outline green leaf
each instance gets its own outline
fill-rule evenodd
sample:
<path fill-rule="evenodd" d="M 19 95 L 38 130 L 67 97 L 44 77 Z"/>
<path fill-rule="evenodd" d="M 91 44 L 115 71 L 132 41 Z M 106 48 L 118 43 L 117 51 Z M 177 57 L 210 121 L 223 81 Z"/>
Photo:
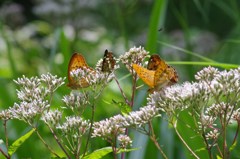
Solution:
<path fill-rule="evenodd" d="M 119 152 L 117 153 L 128 152 L 134 151 L 140 149 L 138 148 L 134 148 L 130 149 L 123 149 L 119 150 Z"/>
<path fill-rule="evenodd" d="M 237 140 L 235 140 L 235 141 L 231 146 L 229 150 L 231 151 L 235 149 L 233 148 L 235 148 L 237 144 Z"/>
<path fill-rule="evenodd" d="M 99 159 L 103 157 L 112 152 L 112 147 L 107 147 L 100 149 L 96 150 L 90 154 L 84 157 L 83 159 Z M 134 148 L 132 149 L 122 149 L 118 151 L 118 153 L 127 152 L 138 150 L 140 148 Z"/>
<path fill-rule="evenodd" d="M 90 154 L 84 157 L 83 159 L 99 159 L 103 157 L 112 152 L 112 148 L 110 147 L 106 147 L 96 150 Z"/>
<path fill-rule="evenodd" d="M 197 66 L 195 65 L 203 66 L 207 66 L 220 67 L 226 69 L 238 68 L 240 66 L 236 64 L 221 63 L 217 62 L 209 62 L 193 61 L 178 61 L 170 62 L 168 61 L 169 64 L 178 65 L 192 65 Z"/>
<path fill-rule="evenodd" d="M 174 45 L 172 45 L 168 43 L 166 43 L 162 41 L 158 41 L 158 43 L 164 46 L 169 47 L 182 52 L 186 54 L 188 54 L 192 56 L 197 57 L 202 60 L 208 62 L 217 62 L 213 60 L 207 57 L 206 57 L 194 52 L 181 48 Z"/>
<path fill-rule="evenodd" d="M 10 156 L 14 153 L 15 153 L 16 150 L 30 137 L 35 130 L 36 129 L 33 129 L 31 130 L 24 135 L 19 138 L 9 147 L 8 152 L 8 153 Z"/>
<path fill-rule="evenodd" d="M 119 102 L 112 99 L 112 102 L 118 106 L 121 110 L 121 113 L 124 115 L 128 115 L 131 111 L 131 107 L 124 102 Z"/>
<path fill-rule="evenodd" d="M 222 159 L 222 157 L 218 155 L 217 156 L 216 158 L 218 159 Z"/>
<path fill-rule="evenodd" d="M 168 1 L 166 0 L 155 0 L 154 3 L 153 8 L 151 13 L 150 22 L 147 38 L 146 45 L 146 50 L 150 51 L 151 52 L 156 52 L 157 50 L 157 40 L 159 36 L 159 34 L 158 32 L 159 28 L 163 27 L 164 22 L 165 20 Z"/>

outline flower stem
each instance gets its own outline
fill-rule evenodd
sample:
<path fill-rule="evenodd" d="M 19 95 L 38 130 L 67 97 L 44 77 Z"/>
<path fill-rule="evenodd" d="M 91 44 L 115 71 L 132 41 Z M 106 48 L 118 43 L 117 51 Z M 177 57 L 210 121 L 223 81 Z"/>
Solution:
<path fill-rule="evenodd" d="M 128 100 L 121 87 L 119 82 L 115 76 L 114 78 L 117 84 L 124 99 L 127 104 L 130 105 L 129 101 Z"/>
<path fill-rule="evenodd" d="M 8 138 L 7 125 L 7 120 L 4 120 L 4 124 L 3 122 L 5 135 L 6 145 L 7 150 L 8 148 Z"/>
<path fill-rule="evenodd" d="M 236 132 L 233 140 L 232 145 L 234 145 L 237 140 L 238 135 L 240 127 L 240 121 L 236 122 L 238 123 Z"/>
<path fill-rule="evenodd" d="M 188 145 L 185 141 L 180 134 L 177 129 L 177 120 L 173 125 L 174 128 L 178 136 L 183 143 L 192 154 L 196 159 L 200 159 Z"/>
<path fill-rule="evenodd" d="M 92 109 L 92 114 L 90 126 L 89 133 L 88 135 L 86 144 L 85 149 L 83 154 L 83 158 L 84 157 L 87 151 L 87 149 L 91 135 L 92 130 L 94 121 L 95 108 L 95 104 L 93 102 Z"/>
<path fill-rule="evenodd" d="M 55 133 L 51 127 L 47 124 L 49 128 L 55 139 L 59 146 L 63 151 L 69 159 L 71 158 L 67 152 L 62 145 Z"/>
<path fill-rule="evenodd" d="M 42 137 L 37 129 L 38 128 L 35 128 L 35 132 L 36 132 L 39 138 L 42 142 L 48 149 L 51 153 L 55 155 L 55 156 L 60 158 L 60 156 L 55 153 L 52 149 L 45 141 Z"/>
<path fill-rule="evenodd" d="M 10 159 L 11 157 L 0 148 L 0 152 L 4 155 L 6 159 Z"/>
<path fill-rule="evenodd" d="M 150 133 L 149 134 L 150 138 L 153 142 L 162 155 L 164 159 L 168 159 L 168 157 L 166 155 L 157 141 L 156 136 L 154 132 L 154 130 L 151 122 L 149 120 L 148 126 L 149 124 Z"/>

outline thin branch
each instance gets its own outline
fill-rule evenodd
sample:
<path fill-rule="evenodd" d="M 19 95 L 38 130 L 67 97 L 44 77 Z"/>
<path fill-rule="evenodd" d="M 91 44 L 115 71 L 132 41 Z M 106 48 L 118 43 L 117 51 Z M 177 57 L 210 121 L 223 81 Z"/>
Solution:
<path fill-rule="evenodd" d="M 70 155 L 69 155 L 59 140 L 52 128 L 47 124 L 47 125 L 49 128 L 55 139 L 59 146 L 63 151 L 69 159 L 71 159 Z"/>
<path fill-rule="evenodd" d="M 168 159 L 168 157 L 166 155 L 157 141 L 156 136 L 154 132 L 154 130 L 151 122 L 149 121 L 148 123 L 150 131 L 149 135 L 151 140 L 152 140 L 157 148 L 160 152 L 162 154 L 163 158 Z"/>
<path fill-rule="evenodd" d="M 93 101 L 92 110 L 92 114 L 90 126 L 89 133 L 88 135 L 86 144 L 85 149 L 83 154 L 83 158 L 84 157 L 87 151 L 87 149 L 91 135 L 93 126 L 94 119 L 95 109 L 95 105 Z"/>
<path fill-rule="evenodd" d="M 115 76 L 114 77 L 114 78 L 117 84 L 124 99 L 127 104 L 130 105 L 130 103 L 127 98 L 121 87 L 119 82 Z"/>
<path fill-rule="evenodd" d="M 3 124 L 4 126 L 4 130 L 6 143 L 6 148 L 8 149 L 9 144 L 8 139 L 7 125 L 7 120 L 4 120 Z"/>
<path fill-rule="evenodd" d="M 45 146 L 46 147 L 47 147 L 50 152 L 55 155 L 55 156 L 60 158 L 60 156 L 54 152 L 52 148 L 47 144 L 40 134 L 36 128 L 35 127 L 35 132 L 36 132 L 39 138 Z"/>
<path fill-rule="evenodd" d="M 11 157 L 0 148 L 0 152 L 4 155 L 6 159 L 11 159 Z"/>
<path fill-rule="evenodd" d="M 236 122 L 238 123 L 236 132 L 233 140 L 232 145 L 234 145 L 237 140 L 238 134 L 240 127 L 240 121 Z"/>
<path fill-rule="evenodd" d="M 200 159 L 188 145 L 182 137 L 178 131 L 176 126 L 177 124 L 177 120 L 173 125 L 174 128 L 178 136 L 183 143 L 192 154 L 196 159 Z"/>

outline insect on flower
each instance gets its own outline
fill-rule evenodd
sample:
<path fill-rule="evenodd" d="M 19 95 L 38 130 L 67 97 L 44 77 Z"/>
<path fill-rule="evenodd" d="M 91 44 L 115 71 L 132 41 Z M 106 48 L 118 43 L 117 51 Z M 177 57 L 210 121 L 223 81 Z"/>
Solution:
<path fill-rule="evenodd" d="M 149 92 L 151 93 L 154 91 L 158 91 L 162 89 L 163 87 L 171 85 L 177 83 L 178 79 L 178 76 L 176 71 L 173 67 L 168 65 L 165 61 L 160 58 L 160 56 L 155 54 L 151 56 L 148 62 L 147 68 L 142 67 L 136 64 L 133 64 L 132 66 L 135 71 L 140 78 L 150 87 Z"/>
<path fill-rule="evenodd" d="M 102 72 L 110 72 L 114 69 L 116 62 L 114 58 L 113 53 L 108 51 L 109 50 L 105 50 L 105 51 L 102 64 Z"/>
<path fill-rule="evenodd" d="M 95 70 L 89 66 L 88 65 L 85 60 L 84 56 L 78 53 L 74 53 L 71 58 L 68 67 L 68 80 L 69 82 L 67 86 L 71 88 L 72 89 L 76 89 L 89 87 L 91 84 L 91 79 L 95 79 L 95 83 L 96 82 L 97 74 L 101 74 L 101 72 L 111 72 L 114 68 L 116 62 L 113 56 L 113 53 L 106 50 L 104 55 L 102 64 L 100 72 Z"/>
<path fill-rule="evenodd" d="M 89 85 L 89 83 L 85 77 L 77 78 L 73 77 L 72 72 L 75 71 L 80 70 L 84 71 L 85 70 L 89 70 L 90 72 L 94 72 L 94 69 L 88 66 L 88 65 L 85 60 L 85 59 L 82 55 L 78 53 L 74 53 L 71 58 L 68 67 L 68 78 L 69 84 L 67 86 L 73 89 L 84 88 L 88 87 Z"/>

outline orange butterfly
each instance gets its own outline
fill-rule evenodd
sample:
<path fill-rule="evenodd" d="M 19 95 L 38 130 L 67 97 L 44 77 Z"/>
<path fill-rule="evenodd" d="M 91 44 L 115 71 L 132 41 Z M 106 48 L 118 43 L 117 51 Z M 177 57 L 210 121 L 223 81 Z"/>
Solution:
<path fill-rule="evenodd" d="M 83 68 L 90 70 L 90 72 L 92 72 L 96 73 L 96 70 L 92 69 L 94 68 L 89 67 L 85 60 L 85 59 L 81 54 L 75 53 L 74 53 L 71 58 L 68 67 L 68 78 L 69 84 L 66 85 L 72 89 L 86 88 L 87 87 L 90 85 L 86 78 L 87 77 L 83 77 L 78 80 L 74 79 L 75 78 L 71 76 L 71 72 L 78 69 L 85 69 Z M 108 50 L 106 50 L 104 56 L 102 66 L 102 72 L 109 72 L 114 68 L 115 64 L 115 60 L 112 52 L 108 52 Z"/>
<path fill-rule="evenodd" d="M 160 58 L 159 55 L 152 55 L 149 60 L 148 63 L 147 68 L 144 68 L 136 64 L 133 64 L 132 66 L 135 71 L 138 75 L 150 88 L 150 90 L 148 91 L 152 92 L 156 90 L 161 90 L 163 87 L 174 84 L 178 81 L 178 76 L 176 70 L 172 67 L 165 63 L 165 61 Z"/>
<path fill-rule="evenodd" d="M 69 84 L 67 86 L 73 89 L 84 88 L 88 87 L 89 85 L 89 84 L 86 79 L 85 77 L 79 78 L 81 79 L 77 81 L 77 80 L 73 78 L 75 77 L 72 77 L 70 73 L 71 73 L 71 71 L 79 69 L 84 69 L 84 67 L 93 71 L 94 71 L 94 69 L 88 66 L 88 65 L 85 60 L 85 59 L 82 55 L 78 53 L 74 53 L 71 58 L 68 66 L 68 78 Z"/>

